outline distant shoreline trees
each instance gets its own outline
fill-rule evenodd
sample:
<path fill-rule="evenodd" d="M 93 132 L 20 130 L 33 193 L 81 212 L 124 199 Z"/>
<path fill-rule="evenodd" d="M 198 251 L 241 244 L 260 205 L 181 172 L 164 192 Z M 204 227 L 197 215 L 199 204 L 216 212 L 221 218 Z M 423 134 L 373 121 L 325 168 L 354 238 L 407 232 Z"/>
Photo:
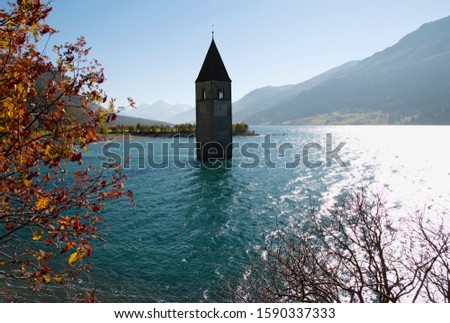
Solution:
<path fill-rule="evenodd" d="M 157 136 L 159 134 L 194 134 L 196 129 L 195 124 L 187 123 L 176 125 L 143 125 L 138 123 L 135 125 L 110 125 L 104 124 L 100 126 L 98 131 L 101 135 L 116 134 L 123 134 L 125 133 L 141 135 L 153 135 Z M 248 124 L 244 122 L 240 122 L 232 125 L 233 134 L 238 135 L 254 135 L 254 132 L 250 132 Z"/>

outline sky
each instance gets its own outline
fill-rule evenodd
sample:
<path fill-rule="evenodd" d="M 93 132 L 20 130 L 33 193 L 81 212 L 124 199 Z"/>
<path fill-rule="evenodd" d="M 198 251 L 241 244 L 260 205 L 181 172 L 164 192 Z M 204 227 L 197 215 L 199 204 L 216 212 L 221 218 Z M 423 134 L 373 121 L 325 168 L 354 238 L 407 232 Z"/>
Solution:
<path fill-rule="evenodd" d="M 91 55 L 103 65 L 107 80 L 104 87 L 109 95 L 123 104 L 131 96 L 137 104 L 154 102 L 162 99 L 174 103 L 195 105 L 194 84 L 211 41 L 211 31 L 214 24 L 215 41 L 232 81 L 233 101 L 237 100 L 252 90 L 269 85 L 274 86 L 299 83 L 348 61 L 362 59 L 395 44 L 399 39 L 424 24 L 450 15 L 450 1 L 445 0 L 265 0 L 88 0 L 54 0 L 48 23 L 60 32 L 49 41 L 52 45 L 75 41 L 77 37 L 83 35 L 92 48 Z M 6 0 L 0 0 L 1 7 L 6 7 Z"/>

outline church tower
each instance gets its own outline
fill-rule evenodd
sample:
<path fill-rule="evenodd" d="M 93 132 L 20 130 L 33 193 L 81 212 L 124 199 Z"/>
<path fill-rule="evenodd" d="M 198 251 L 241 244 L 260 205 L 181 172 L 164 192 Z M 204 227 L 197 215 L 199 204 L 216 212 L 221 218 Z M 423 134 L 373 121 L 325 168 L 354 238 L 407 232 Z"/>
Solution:
<path fill-rule="evenodd" d="M 199 145 L 197 148 L 197 159 L 201 160 L 216 159 L 230 159 L 232 156 L 232 139 L 231 82 L 213 37 L 208 51 L 198 76 L 195 82 L 196 94 L 196 140 Z"/>

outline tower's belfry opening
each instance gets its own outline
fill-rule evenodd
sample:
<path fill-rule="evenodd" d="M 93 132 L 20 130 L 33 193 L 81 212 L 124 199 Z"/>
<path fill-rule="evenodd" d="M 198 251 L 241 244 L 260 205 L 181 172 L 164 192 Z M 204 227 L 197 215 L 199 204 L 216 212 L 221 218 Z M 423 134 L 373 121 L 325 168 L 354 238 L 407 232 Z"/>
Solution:
<path fill-rule="evenodd" d="M 213 38 L 208 51 L 198 76 L 195 82 L 196 92 L 196 140 L 199 145 L 197 152 L 197 158 L 201 160 L 216 159 L 230 159 L 232 156 L 232 139 L 231 82 L 219 52 Z"/>

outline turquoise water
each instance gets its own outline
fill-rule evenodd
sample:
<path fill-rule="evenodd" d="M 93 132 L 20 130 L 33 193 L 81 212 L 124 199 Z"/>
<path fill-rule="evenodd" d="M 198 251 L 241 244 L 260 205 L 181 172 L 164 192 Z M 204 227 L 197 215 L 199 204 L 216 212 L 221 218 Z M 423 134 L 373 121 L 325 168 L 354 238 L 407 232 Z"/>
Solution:
<path fill-rule="evenodd" d="M 450 127 L 433 127 L 359 126 L 348 127 L 260 126 L 251 128 L 261 135 L 257 137 L 238 137 L 233 140 L 241 146 L 249 142 L 258 146 L 243 154 L 235 148 L 231 164 L 216 168 L 208 167 L 192 167 L 180 168 L 172 163 L 173 153 L 169 151 L 169 166 L 163 169 L 139 168 L 138 149 L 131 149 L 131 163 L 127 172 L 126 188 L 133 191 L 137 206 L 131 206 L 124 202 L 115 203 L 104 212 L 105 224 L 110 227 L 106 243 L 97 245 L 90 261 L 95 268 L 83 278 L 82 287 L 91 289 L 95 285 L 99 300 L 107 302 L 221 302 L 229 300 L 226 285 L 243 276 L 247 263 L 246 251 L 256 249 L 274 229 L 277 221 L 285 223 L 313 200 L 325 208 L 342 192 L 363 186 L 384 192 L 390 204 L 400 213 L 431 204 L 435 209 L 448 207 L 450 202 L 450 154 L 446 150 L 450 143 Z M 301 164 L 293 168 L 286 168 L 285 164 L 294 160 L 293 153 L 303 157 L 303 147 L 309 143 L 318 143 L 324 149 L 310 149 L 310 161 L 323 163 L 317 168 L 308 168 Z M 272 149 L 271 161 L 277 165 L 273 168 L 266 165 L 264 151 L 261 145 L 266 134 L 271 134 L 271 140 L 279 147 L 285 142 L 293 145 L 280 156 L 278 149 Z M 332 149 L 341 142 L 345 144 L 338 154 L 347 167 L 342 167 L 335 161 L 327 168 L 325 150 L 327 132 L 332 134 Z M 173 139 L 133 140 L 146 146 L 150 141 L 155 148 L 155 159 L 162 158 L 162 143 L 170 143 Z M 85 162 L 98 163 L 104 142 L 90 146 L 90 154 Z M 187 150 L 180 153 L 180 160 L 194 160 Z M 253 168 L 242 167 L 255 161 L 257 155 L 261 162 Z M 145 150 L 143 158 L 149 154 Z"/>
<path fill-rule="evenodd" d="M 303 201 L 312 196 L 319 197 L 326 186 L 323 180 L 332 169 L 323 168 L 310 171 L 303 166 L 294 169 L 268 168 L 263 158 L 264 152 L 262 148 L 251 151 L 261 157 L 260 166 L 253 168 L 240 168 L 240 162 L 247 160 L 235 149 L 235 157 L 230 165 L 223 167 L 178 168 L 172 163 L 165 169 L 138 168 L 137 150 L 131 150 L 131 167 L 126 172 L 129 177 L 126 187 L 132 190 L 137 203 L 135 207 L 122 206 L 110 209 L 107 216 L 111 229 L 108 236 L 108 243 L 97 248 L 96 268 L 90 278 L 100 280 L 105 297 L 111 301 L 134 301 L 138 302 L 161 301 L 177 302 L 226 301 L 225 283 L 241 276 L 246 264 L 246 251 L 261 243 L 265 235 L 273 229 L 277 217 L 294 213 Z M 280 143 L 293 138 L 291 134 L 294 129 L 284 128 L 257 128 L 258 133 L 275 132 L 272 141 Z M 321 139 L 321 131 L 310 130 L 295 135 L 297 144 Z M 298 190 L 298 179 L 305 179 L 301 198 L 288 198 L 293 190 Z M 263 143 L 264 137 L 234 138 L 241 144 L 248 142 Z M 156 150 L 171 139 L 152 140 Z M 179 159 L 186 160 L 192 159 L 186 150 Z M 274 149 L 271 161 L 276 161 L 278 157 Z M 140 143 L 146 144 L 147 140 L 139 140 Z M 336 173 L 336 180 L 343 175 Z"/>

